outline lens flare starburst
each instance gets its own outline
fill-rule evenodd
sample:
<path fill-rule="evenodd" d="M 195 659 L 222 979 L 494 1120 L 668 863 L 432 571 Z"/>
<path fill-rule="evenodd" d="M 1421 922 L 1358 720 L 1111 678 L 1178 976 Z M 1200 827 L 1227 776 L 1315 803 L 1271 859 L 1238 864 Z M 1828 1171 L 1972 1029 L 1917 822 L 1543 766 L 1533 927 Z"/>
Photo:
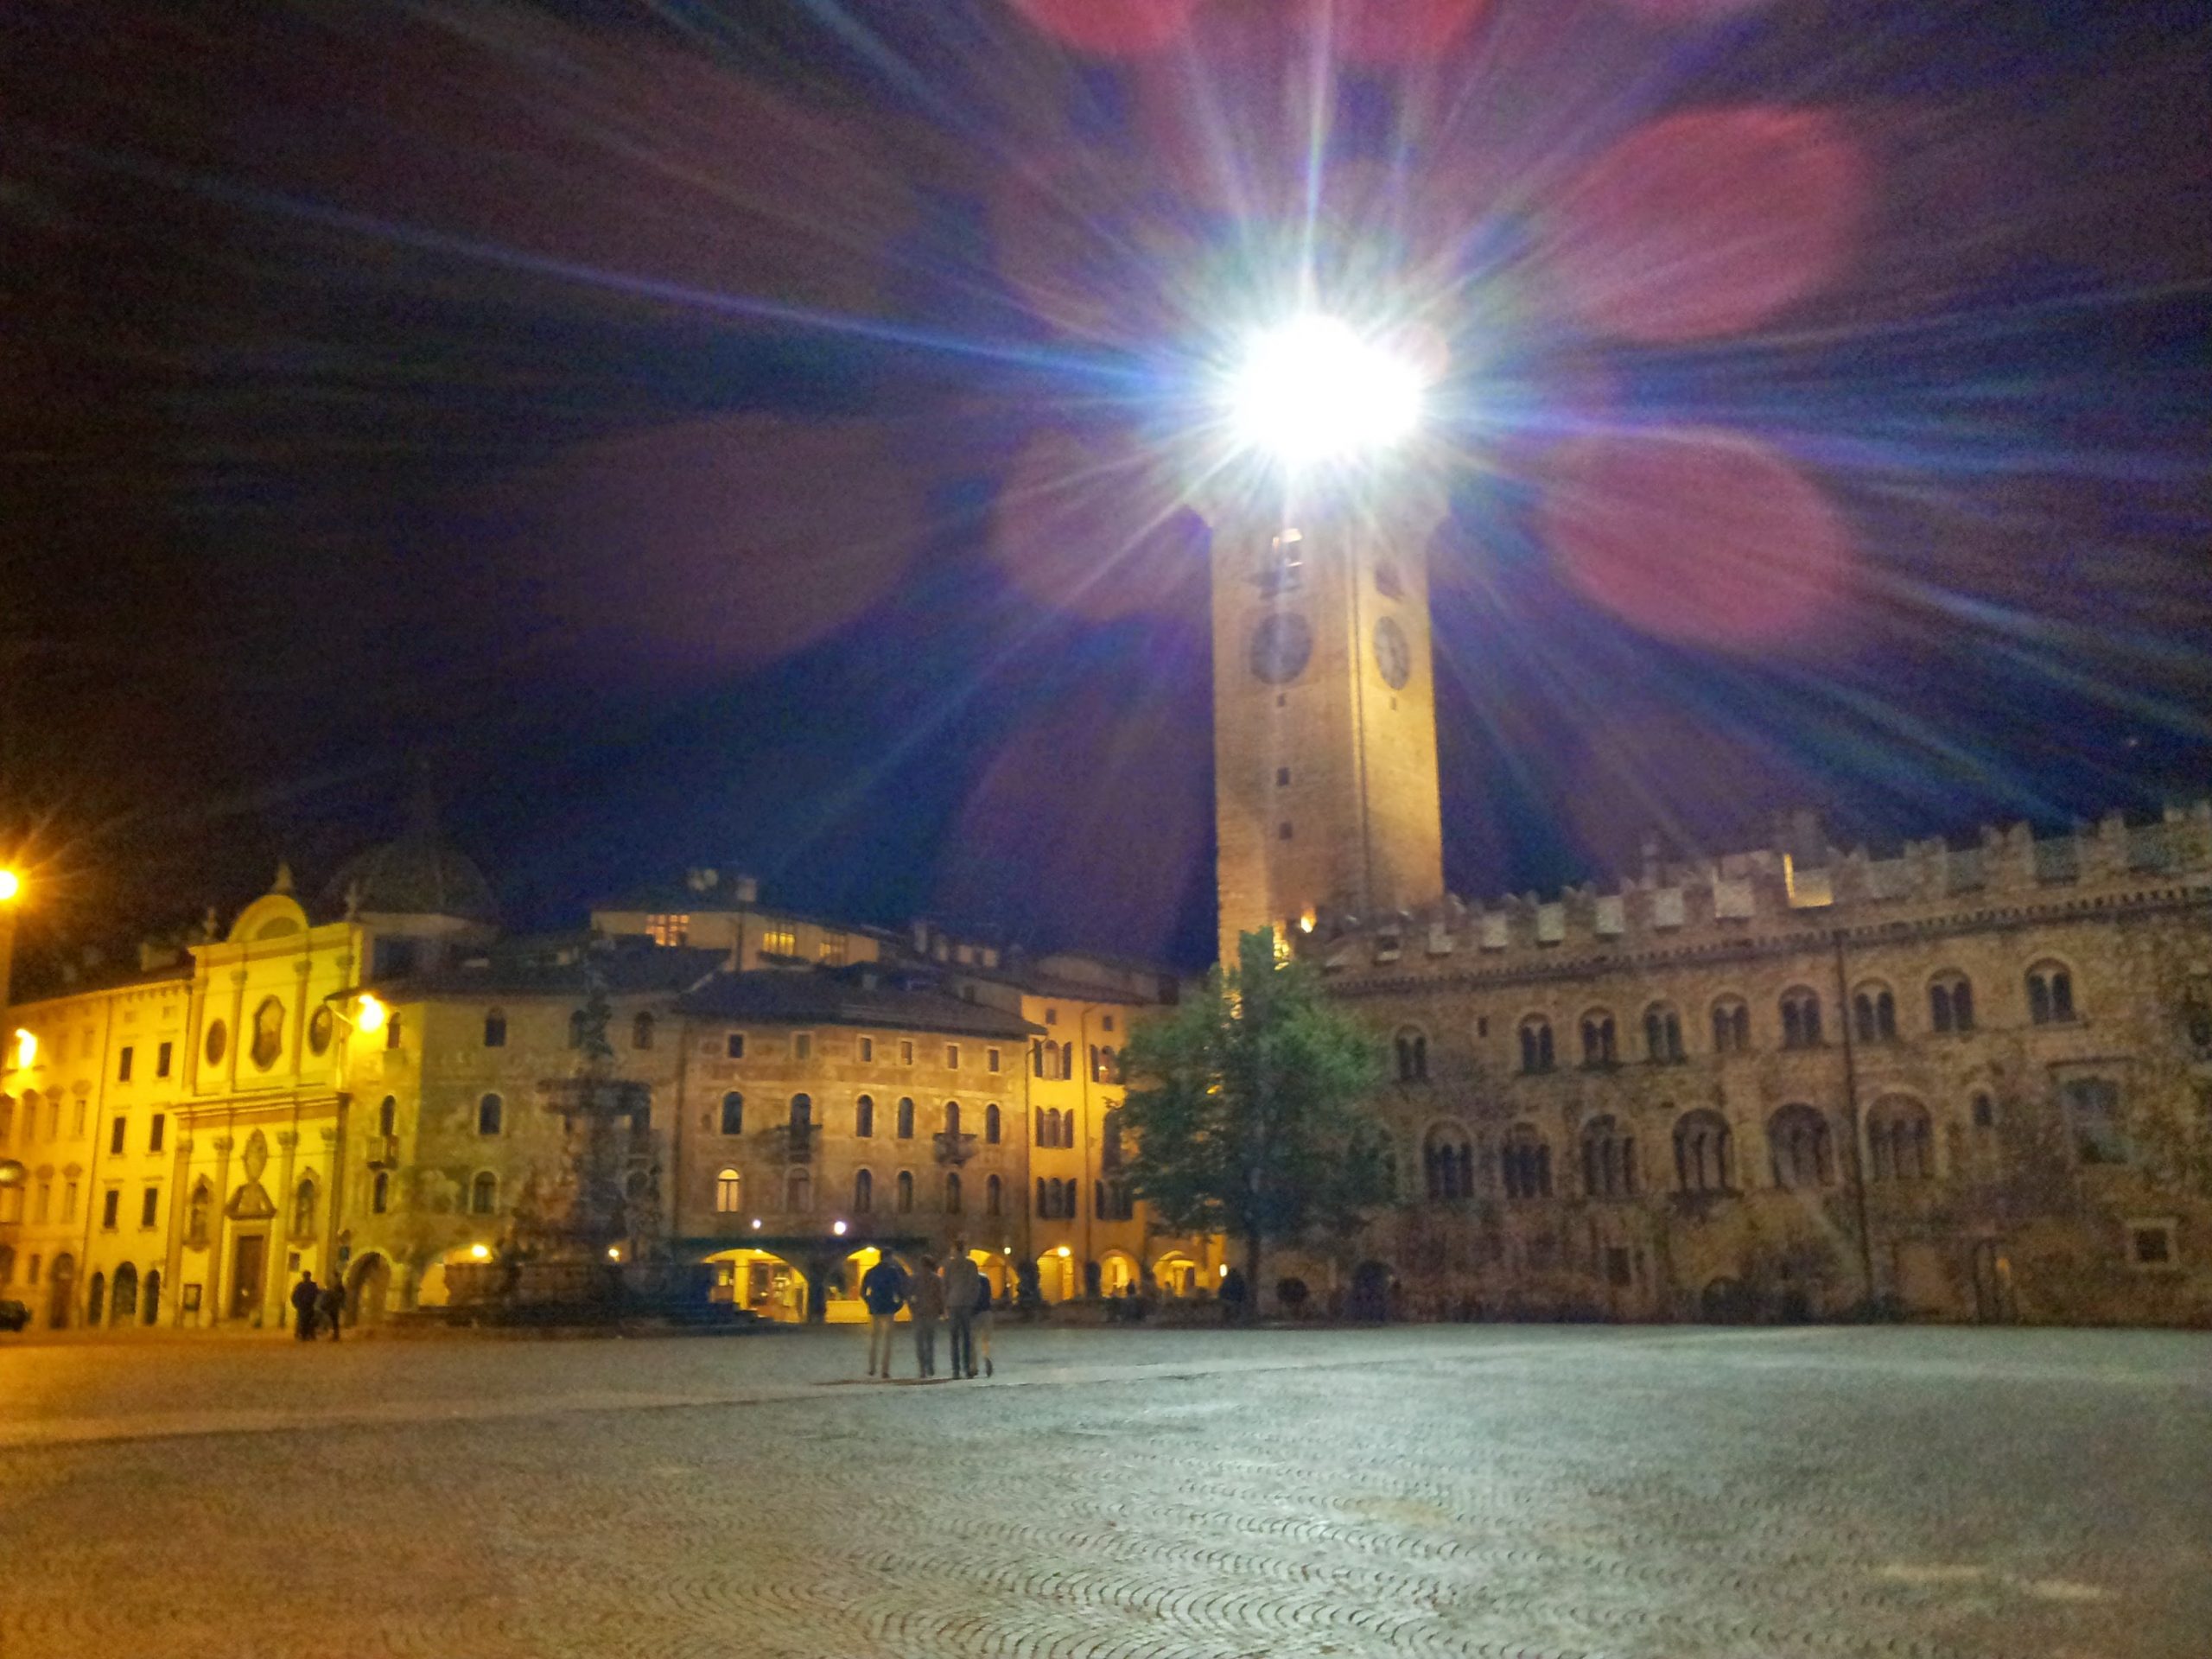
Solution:
<path fill-rule="evenodd" d="M 1379 453 L 1410 435 L 1421 417 L 1423 389 L 1420 370 L 1336 317 L 1307 312 L 1253 336 L 1228 384 L 1227 398 L 1231 430 L 1239 444 L 1264 453 L 1291 467 L 1349 460 Z"/>

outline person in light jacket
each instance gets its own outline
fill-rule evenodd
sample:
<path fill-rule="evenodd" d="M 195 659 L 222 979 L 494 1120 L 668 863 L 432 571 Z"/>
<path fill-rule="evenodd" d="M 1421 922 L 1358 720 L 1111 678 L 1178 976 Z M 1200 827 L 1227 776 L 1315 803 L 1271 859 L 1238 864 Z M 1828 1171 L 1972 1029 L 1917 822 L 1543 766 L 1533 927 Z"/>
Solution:
<path fill-rule="evenodd" d="M 956 1241 L 954 1253 L 945 1264 L 943 1275 L 950 1339 L 950 1373 L 956 1378 L 972 1378 L 977 1374 L 973 1328 L 977 1287 L 982 1281 L 981 1273 L 965 1249 L 964 1242 Z"/>

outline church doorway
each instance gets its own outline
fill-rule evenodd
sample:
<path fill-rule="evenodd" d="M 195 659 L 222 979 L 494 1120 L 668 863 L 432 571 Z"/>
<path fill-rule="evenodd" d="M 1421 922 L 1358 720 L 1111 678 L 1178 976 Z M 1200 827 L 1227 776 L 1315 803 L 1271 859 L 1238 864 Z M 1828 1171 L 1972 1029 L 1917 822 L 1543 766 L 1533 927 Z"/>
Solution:
<path fill-rule="evenodd" d="M 1189 1256 L 1179 1251 L 1171 1251 L 1156 1258 L 1153 1265 L 1153 1276 L 1159 1289 L 1170 1297 L 1185 1297 L 1193 1294 L 1198 1284 L 1199 1266 Z"/>
<path fill-rule="evenodd" d="M 1390 1294 L 1395 1275 L 1388 1264 L 1376 1260 L 1360 1263 L 1352 1274 L 1347 1314 L 1351 1319 L 1381 1323 L 1390 1317 Z"/>
<path fill-rule="evenodd" d="M 232 1319 L 251 1319 L 260 1311 L 264 1297 L 267 1253 L 267 1236 L 260 1232 L 238 1236 L 234 1244 L 228 1317 Z"/>

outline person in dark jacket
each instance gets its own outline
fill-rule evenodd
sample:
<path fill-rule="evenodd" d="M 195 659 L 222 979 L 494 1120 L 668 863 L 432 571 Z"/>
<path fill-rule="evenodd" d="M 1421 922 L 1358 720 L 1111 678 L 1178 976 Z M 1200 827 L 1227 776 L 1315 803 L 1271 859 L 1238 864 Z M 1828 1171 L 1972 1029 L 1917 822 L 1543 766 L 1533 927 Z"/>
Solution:
<path fill-rule="evenodd" d="M 984 1284 L 982 1275 L 963 1243 L 957 1241 L 943 1269 L 950 1344 L 950 1372 L 955 1378 L 973 1378 L 977 1373 L 972 1327 L 977 1288 Z"/>
<path fill-rule="evenodd" d="M 322 1323 L 327 1326 L 331 1339 L 334 1342 L 340 1340 L 341 1319 L 344 1309 L 345 1294 L 341 1283 L 335 1280 L 322 1287 L 317 1301 L 317 1313 Z"/>
<path fill-rule="evenodd" d="M 893 1257 L 884 1254 L 861 1279 L 861 1293 L 870 1315 L 868 1375 L 889 1380 L 896 1315 L 905 1304 L 909 1288 L 906 1274 Z"/>
<path fill-rule="evenodd" d="M 310 1272 L 304 1271 L 289 1299 L 295 1313 L 296 1336 L 302 1341 L 312 1340 L 315 1333 L 317 1309 L 321 1293 Z"/>

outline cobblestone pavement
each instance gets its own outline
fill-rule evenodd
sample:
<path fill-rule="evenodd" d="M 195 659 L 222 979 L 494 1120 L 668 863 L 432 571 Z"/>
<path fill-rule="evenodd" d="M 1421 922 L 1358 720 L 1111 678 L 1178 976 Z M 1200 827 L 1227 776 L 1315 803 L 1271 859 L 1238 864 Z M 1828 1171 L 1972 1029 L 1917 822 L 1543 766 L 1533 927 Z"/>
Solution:
<path fill-rule="evenodd" d="M 861 1337 L 846 1331 L 722 1341 L 296 1343 L 205 1339 L 0 1345 L 0 1654 L 4 1659 L 425 1655 L 442 1659 L 941 1656 L 1001 1659 L 1229 1659 L 1232 1656 L 1929 1656 L 2205 1659 L 2212 1640 L 2212 1338 L 2173 1334 L 1898 1330 L 1755 1332 L 1487 1327 L 1339 1332 L 1001 1332 L 995 1382 L 886 1385 L 860 1382 Z"/>

